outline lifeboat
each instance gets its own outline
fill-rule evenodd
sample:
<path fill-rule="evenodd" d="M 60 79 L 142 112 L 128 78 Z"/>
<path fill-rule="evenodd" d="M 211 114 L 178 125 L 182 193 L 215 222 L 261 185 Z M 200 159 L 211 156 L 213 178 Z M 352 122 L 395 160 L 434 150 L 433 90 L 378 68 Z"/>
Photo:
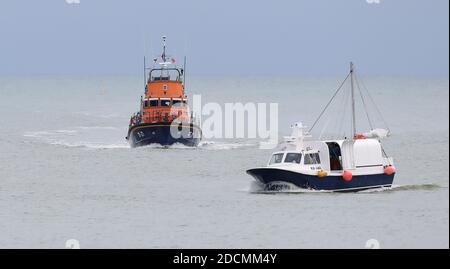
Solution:
<path fill-rule="evenodd" d="M 147 69 L 144 58 L 145 82 L 145 89 L 144 96 L 141 96 L 139 111 L 133 114 L 130 119 L 128 133 L 126 138 L 132 147 L 147 146 L 145 145 L 155 144 L 163 146 L 168 146 L 179 143 L 190 147 L 194 147 L 198 145 L 202 136 L 202 132 L 196 119 L 189 109 L 188 102 L 188 98 L 185 92 L 185 68 L 179 68 L 176 64 L 175 58 L 166 55 L 166 37 L 163 37 L 163 51 L 161 55 L 153 60 L 153 67 Z"/>

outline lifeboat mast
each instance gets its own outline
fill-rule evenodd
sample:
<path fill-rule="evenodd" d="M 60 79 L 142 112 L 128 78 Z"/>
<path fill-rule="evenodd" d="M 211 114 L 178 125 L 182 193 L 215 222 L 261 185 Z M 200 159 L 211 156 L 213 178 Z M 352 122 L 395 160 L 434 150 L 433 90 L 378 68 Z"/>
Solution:
<path fill-rule="evenodd" d="M 156 70 L 160 70 L 162 75 L 164 71 L 174 70 L 178 71 L 180 78 L 179 76 L 179 81 L 181 81 L 183 86 L 183 95 L 184 93 L 186 80 L 185 74 L 186 60 L 186 56 L 184 57 L 184 61 L 183 68 L 178 68 L 175 63 L 175 59 L 173 57 L 170 62 L 167 60 L 169 56 L 166 53 L 166 42 L 167 36 L 163 35 L 165 36 L 162 36 L 162 41 L 163 49 L 162 54 L 158 57 L 153 58 L 153 67 L 147 67 L 146 61 L 146 57 L 144 55 L 144 84 L 147 91 L 147 85 L 150 79 L 151 79 L 150 74 L 148 78 L 147 79 L 147 74 L 151 73 L 151 72 Z M 157 62 L 160 66 L 161 67 L 156 67 Z M 158 58 L 162 61 L 158 63 Z M 174 65 L 174 67 L 170 67 L 170 65 Z"/>

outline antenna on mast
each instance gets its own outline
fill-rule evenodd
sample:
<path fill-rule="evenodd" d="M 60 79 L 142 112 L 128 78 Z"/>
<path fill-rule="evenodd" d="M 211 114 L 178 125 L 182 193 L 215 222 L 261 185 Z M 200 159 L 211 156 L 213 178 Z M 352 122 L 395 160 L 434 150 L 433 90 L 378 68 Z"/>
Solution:
<path fill-rule="evenodd" d="M 166 62 L 166 38 L 167 38 L 166 36 L 162 36 L 163 44 L 163 51 L 162 58 L 163 62 Z"/>

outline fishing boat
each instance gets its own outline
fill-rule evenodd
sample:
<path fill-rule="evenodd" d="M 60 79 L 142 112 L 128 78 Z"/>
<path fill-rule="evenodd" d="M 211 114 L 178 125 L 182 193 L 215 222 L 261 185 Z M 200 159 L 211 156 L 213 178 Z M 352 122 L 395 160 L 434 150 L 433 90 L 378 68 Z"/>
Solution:
<path fill-rule="evenodd" d="M 140 101 L 140 110 L 132 115 L 129 124 L 128 134 L 126 138 L 132 147 L 146 146 L 152 144 L 164 146 L 169 146 L 178 143 L 190 147 L 194 147 L 198 145 L 202 136 L 202 132 L 196 119 L 189 109 L 188 102 L 188 98 L 185 92 L 185 76 L 186 58 L 184 58 L 184 64 L 182 68 L 178 67 L 174 58 L 166 54 L 166 38 L 164 35 L 163 40 L 163 50 L 161 55 L 154 58 L 152 67 L 147 67 L 146 62 L 144 57 L 144 70 L 145 92 Z"/>
<path fill-rule="evenodd" d="M 291 136 L 285 137 L 280 150 L 273 153 L 267 166 L 247 170 L 248 174 L 264 185 L 265 190 L 278 190 L 294 186 L 301 189 L 340 192 L 350 192 L 391 186 L 396 172 L 392 158 L 388 157 L 382 145 L 381 140 L 390 135 L 390 129 L 374 128 L 373 123 L 369 116 L 363 92 L 358 85 L 360 81 L 356 80 L 353 63 L 351 63 L 349 73 L 309 130 L 301 122 L 293 123 Z M 333 102 L 347 80 L 350 80 L 351 120 L 348 124 L 351 128 L 348 132 L 351 136 L 328 140 L 312 139 L 311 131 L 316 125 Z M 370 131 L 363 133 L 357 133 L 355 100 L 357 92 L 361 94 L 361 99 L 369 119 Z"/>

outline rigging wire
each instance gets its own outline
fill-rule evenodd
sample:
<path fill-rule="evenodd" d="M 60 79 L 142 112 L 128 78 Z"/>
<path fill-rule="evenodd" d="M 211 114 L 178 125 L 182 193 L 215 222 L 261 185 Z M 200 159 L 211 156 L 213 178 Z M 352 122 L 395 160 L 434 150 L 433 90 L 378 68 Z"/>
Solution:
<path fill-rule="evenodd" d="M 343 108 L 344 106 L 344 110 L 341 117 L 339 126 L 340 126 L 338 131 L 338 135 L 340 135 L 343 129 L 344 131 L 341 137 L 345 137 L 345 128 L 343 128 L 345 119 L 347 112 L 347 106 L 351 98 L 351 92 L 349 91 L 348 90 L 346 95 L 344 95 L 344 100 L 345 102 Z"/>
<path fill-rule="evenodd" d="M 323 136 L 325 131 L 330 123 L 330 117 L 326 122 L 323 128 L 322 129 L 322 130 L 319 136 L 319 140 L 321 140 Z"/>
<path fill-rule="evenodd" d="M 351 92 L 352 91 L 348 90 L 343 94 L 343 105 L 342 103 L 343 111 L 340 119 L 341 120 L 337 122 L 338 126 L 338 130 L 336 139 L 345 138 L 346 134 L 345 128 L 344 127 L 347 115 L 347 110 L 351 111 L 350 110 L 350 108 L 349 104 L 351 101 Z M 338 114 L 339 116 L 339 111 Z"/>
<path fill-rule="evenodd" d="M 381 148 L 383 156 L 385 157 L 388 163 L 388 165 L 392 165 L 391 161 L 385 150 L 383 146 L 381 144 Z"/>
<path fill-rule="evenodd" d="M 376 111 L 380 117 L 383 122 L 383 123 L 386 127 L 389 133 L 391 132 L 390 128 L 387 122 L 383 116 L 380 110 L 376 104 L 370 93 L 367 89 L 367 88 L 364 83 L 364 81 L 361 81 L 362 88 L 366 93 L 370 100 L 374 106 L 376 110 Z"/>
<path fill-rule="evenodd" d="M 340 91 L 347 80 L 350 76 L 351 74 L 350 72 L 347 76 L 336 91 L 335 92 L 332 97 L 322 111 L 312 126 L 309 130 L 309 132 L 311 132 L 318 122 L 325 112 L 336 96 Z"/>
<path fill-rule="evenodd" d="M 325 136 L 326 138 L 328 134 L 329 139 L 333 139 L 339 137 L 339 132 L 337 133 L 333 133 L 334 131 L 339 130 L 340 130 L 339 119 L 339 115 L 340 115 L 339 111 L 334 111 L 336 110 L 332 105 L 329 107 L 330 113 L 330 117 L 327 117 L 327 119 L 320 133 L 319 139 L 321 139 Z M 342 105 L 337 108 L 344 107 L 346 104 L 346 97 L 345 95 L 346 91 L 341 91 L 335 98 L 336 102 L 338 102 Z M 325 135 L 326 131 L 332 131 L 329 133 Z"/>
<path fill-rule="evenodd" d="M 362 92 L 361 89 L 357 76 L 355 76 L 355 80 L 357 85 L 358 91 L 359 91 L 362 102 L 366 116 L 368 120 L 370 127 L 372 130 L 374 129 L 372 120 L 371 119 L 368 111 L 368 107 L 367 106 Z"/>
<path fill-rule="evenodd" d="M 367 89 L 367 87 L 365 86 L 363 81 L 361 81 L 362 88 L 364 89 L 374 106 L 381 119 L 385 125 L 389 132 L 390 132 L 390 129 L 388 124 L 387 123 L 378 107 L 374 101 L 374 100 Z M 361 97 L 370 126 L 373 130 L 373 125 L 370 119 L 365 102 L 357 76 L 355 76 L 358 88 L 360 92 Z M 389 156 L 386 152 L 383 146 L 381 144 L 381 148 L 383 156 L 387 159 L 389 165 L 391 165 L 390 158 L 389 160 Z"/>
<path fill-rule="evenodd" d="M 339 139 L 341 135 L 342 128 L 346 113 L 348 103 L 350 92 L 351 91 L 342 91 L 340 95 L 341 100 L 340 100 L 338 108 L 343 108 L 343 111 L 334 111 L 330 114 L 334 116 L 334 124 L 332 129 L 331 130 L 332 132 L 330 137 L 333 139 Z"/>

